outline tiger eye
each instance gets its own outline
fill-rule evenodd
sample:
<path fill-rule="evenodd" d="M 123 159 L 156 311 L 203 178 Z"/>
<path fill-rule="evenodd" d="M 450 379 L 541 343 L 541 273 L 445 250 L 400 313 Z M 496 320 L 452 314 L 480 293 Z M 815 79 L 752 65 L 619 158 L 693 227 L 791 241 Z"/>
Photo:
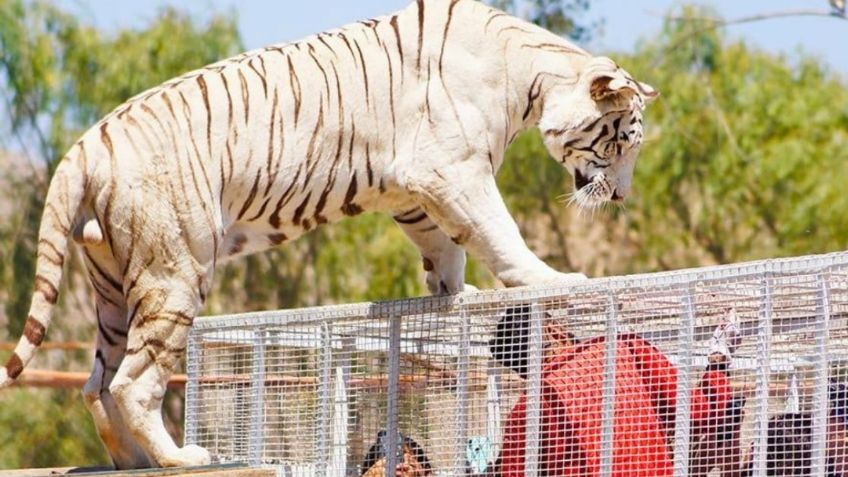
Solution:
<path fill-rule="evenodd" d="M 617 144 L 610 142 L 605 145 L 604 149 L 603 154 L 605 158 L 609 158 L 614 155 L 617 148 Z"/>

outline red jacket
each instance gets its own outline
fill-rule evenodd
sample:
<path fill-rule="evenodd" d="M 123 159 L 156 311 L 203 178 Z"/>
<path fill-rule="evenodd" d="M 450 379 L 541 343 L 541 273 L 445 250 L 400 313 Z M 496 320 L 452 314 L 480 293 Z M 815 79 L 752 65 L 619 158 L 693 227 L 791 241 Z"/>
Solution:
<path fill-rule="evenodd" d="M 676 401 L 677 370 L 659 350 L 635 334 L 619 335 L 617 342 L 613 434 L 613 477 L 654 477 L 671 476 L 673 472 L 672 454 L 669 445 L 673 432 Z M 542 376 L 540 474 L 547 477 L 600 476 L 603 379 L 604 374 L 605 338 L 598 337 L 561 351 L 545 363 Z M 731 395 L 730 383 L 725 371 L 707 371 L 691 396 L 691 433 L 695 435 L 717 428 L 715 424 L 728 405 Z M 499 474 L 504 477 L 524 476 L 526 395 L 522 395 L 506 420 Z"/>

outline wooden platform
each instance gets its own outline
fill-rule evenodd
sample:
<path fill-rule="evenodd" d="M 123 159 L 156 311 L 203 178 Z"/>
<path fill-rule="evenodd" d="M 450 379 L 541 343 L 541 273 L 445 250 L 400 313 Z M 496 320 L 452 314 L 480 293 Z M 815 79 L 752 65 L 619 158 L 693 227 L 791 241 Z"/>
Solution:
<path fill-rule="evenodd" d="M 7 477 L 35 477 L 64 475 L 78 477 L 275 477 L 276 473 L 273 469 L 249 468 L 242 464 L 226 464 L 184 468 L 153 469 L 118 471 L 106 468 L 89 468 L 73 467 L 12 470 L 0 470 L 0 476 Z"/>

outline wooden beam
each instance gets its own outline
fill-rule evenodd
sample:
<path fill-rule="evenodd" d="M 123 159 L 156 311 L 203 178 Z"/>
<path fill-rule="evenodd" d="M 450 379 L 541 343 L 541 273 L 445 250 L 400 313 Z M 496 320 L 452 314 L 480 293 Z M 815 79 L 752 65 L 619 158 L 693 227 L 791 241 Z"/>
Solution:
<path fill-rule="evenodd" d="M 183 468 L 147 469 L 120 471 L 102 467 L 94 468 L 68 467 L 35 469 L 3 470 L 1 475 L 13 477 L 30 477 L 56 475 L 69 475 L 77 477 L 231 477 L 274 477 L 276 473 L 275 469 L 249 468 L 242 464 L 226 464 L 222 465 L 213 465 Z"/>
<path fill-rule="evenodd" d="M 89 377 L 89 373 L 83 372 L 71 372 L 31 369 L 33 370 L 25 370 L 11 386 L 18 387 L 47 388 L 72 389 L 81 389 Z M 168 389 L 180 389 L 184 388 L 187 380 L 186 374 L 179 374 L 173 376 L 169 382 Z"/>
<path fill-rule="evenodd" d="M 43 342 L 39 347 L 39 349 L 48 351 L 53 350 L 71 351 L 84 350 L 94 350 L 96 345 L 92 342 L 81 342 L 74 341 L 70 342 Z M 0 351 L 7 352 L 13 351 L 17 345 L 17 342 L 0 342 Z"/>

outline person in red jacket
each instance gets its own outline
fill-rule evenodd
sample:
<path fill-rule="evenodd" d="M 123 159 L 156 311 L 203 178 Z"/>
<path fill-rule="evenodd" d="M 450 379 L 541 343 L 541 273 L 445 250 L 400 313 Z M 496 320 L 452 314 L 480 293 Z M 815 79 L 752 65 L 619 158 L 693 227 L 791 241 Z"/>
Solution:
<path fill-rule="evenodd" d="M 551 342 L 553 320 L 547 320 L 545 327 L 545 354 L 542 372 L 539 474 L 547 477 L 598 476 L 601 470 L 602 410 L 606 338 L 597 337 L 581 341 Z M 673 472 L 673 439 L 677 392 L 677 369 L 660 350 L 636 334 L 622 333 L 616 339 L 615 388 L 613 431 L 612 477 L 654 477 L 671 476 Z M 703 476 L 717 467 L 724 476 L 737 475 L 739 464 L 739 428 L 744 400 L 734 399 L 728 374 L 730 356 L 738 341 L 738 328 L 732 316 L 720 325 L 713 336 L 709 362 L 690 398 L 690 475 Z M 529 308 L 510 309 L 501 321 L 490 346 L 494 359 L 523 376 L 527 377 L 527 344 L 529 336 Z M 489 475 L 508 477 L 524 476 L 525 464 L 525 426 L 527 395 L 522 395 L 505 422 L 500 456 Z"/>

